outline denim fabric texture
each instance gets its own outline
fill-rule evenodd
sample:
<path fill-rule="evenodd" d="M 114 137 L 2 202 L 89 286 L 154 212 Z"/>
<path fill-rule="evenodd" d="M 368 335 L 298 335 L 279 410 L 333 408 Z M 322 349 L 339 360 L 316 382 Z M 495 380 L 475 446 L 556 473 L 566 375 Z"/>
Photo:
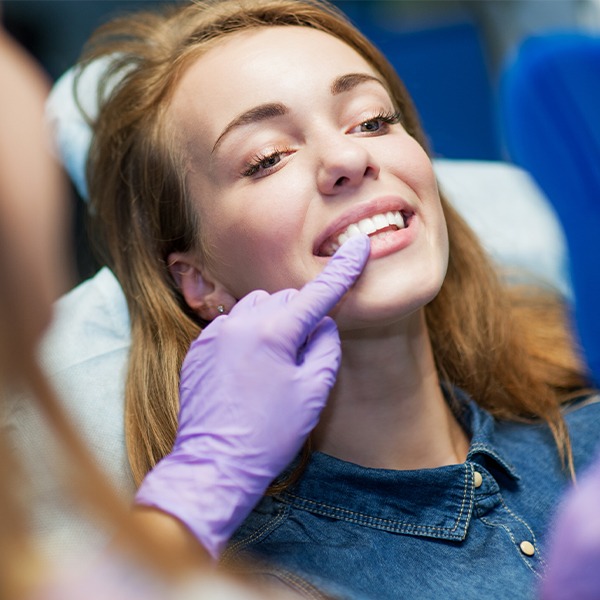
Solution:
<path fill-rule="evenodd" d="M 466 463 L 433 469 L 400 471 L 365 468 L 316 451 L 299 481 L 278 496 L 265 498 L 236 533 L 222 559 L 230 565 L 249 560 L 265 577 L 274 577 L 309 598 L 378 599 L 461 599 L 527 600 L 535 597 L 545 566 L 545 540 L 561 495 L 571 480 L 563 467 L 547 425 L 498 421 L 457 390 L 458 403 L 457 416 L 472 439 Z M 564 412 L 571 433 L 576 470 L 583 469 L 593 457 L 600 433 L 600 399 L 594 396 L 572 403 Z"/>

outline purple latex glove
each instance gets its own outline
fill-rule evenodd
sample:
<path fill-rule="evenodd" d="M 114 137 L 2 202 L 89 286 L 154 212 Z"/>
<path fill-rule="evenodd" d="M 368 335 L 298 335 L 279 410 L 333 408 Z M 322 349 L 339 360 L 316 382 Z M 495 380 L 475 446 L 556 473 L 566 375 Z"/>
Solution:
<path fill-rule="evenodd" d="M 319 276 L 299 290 L 284 290 L 271 295 L 263 291 L 252 292 L 237 303 L 229 314 L 216 318 L 191 345 L 181 370 L 179 426 L 172 452 L 160 461 L 144 480 L 136 496 L 136 503 L 157 508 L 178 518 L 189 528 L 215 559 L 229 538 L 257 503 L 271 482 L 295 457 L 318 420 L 337 375 L 341 354 L 339 335 L 334 321 L 327 315 L 358 278 L 368 258 L 371 244 L 366 236 L 358 236 L 347 241 L 336 253 Z"/>
<path fill-rule="evenodd" d="M 542 586 L 541 599 L 546 600 L 597 600 L 600 596 L 600 455 L 596 461 L 579 480 L 578 485 L 568 493 L 560 508 L 551 539 L 546 576 Z"/>

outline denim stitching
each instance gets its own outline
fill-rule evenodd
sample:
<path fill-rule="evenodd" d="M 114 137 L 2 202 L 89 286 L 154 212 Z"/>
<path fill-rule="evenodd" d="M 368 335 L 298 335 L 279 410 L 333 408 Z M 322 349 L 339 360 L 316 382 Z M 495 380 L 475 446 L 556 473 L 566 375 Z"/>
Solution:
<path fill-rule="evenodd" d="M 219 562 L 224 563 L 232 559 L 234 554 L 241 548 L 252 544 L 260 538 L 276 529 L 287 516 L 288 510 L 288 506 L 283 506 L 275 517 L 271 519 L 254 531 L 248 536 L 229 546 L 223 553 Z"/>
<path fill-rule="evenodd" d="M 536 549 L 537 558 L 544 570 L 546 567 L 546 563 L 541 554 L 535 533 L 531 528 L 528 523 L 510 509 L 506 503 L 502 494 L 498 493 L 501 505 L 507 513 L 513 517 L 517 521 L 521 523 L 529 532 Z M 483 522 L 491 526 L 500 527 L 504 528 L 509 534 L 514 544 L 519 545 L 506 525 L 491 523 L 484 517 L 480 517 Z M 526 559 L 523 559 L 530 569 L 538 576 L 540 576 L 529 564 Z"/>
<path fill-rule="evenodd" d="M 545 561 L 542 557 L 535 533 L 533 531 L 526 521 L 525 521 L 511 510 L 505 503 L 504 498 L 500 495 L 501 502 L 504 507 L 515 519 L 523 524 L 530 533 L 532 537 L 533 542 L 537 550 L 537 555 L 538 559 L 545 569 L 546 565 Z"/>
<path fill-rule="evenodd" d="M 286 585 L 295 591 L 299 592 L 305 597 L 315 600 L 327 600 L 327 596 L 323 595 L 317 588 L 302 578 L 295 574 L 281 569 L 275 568 L 276 569 L 263 571 L 263 574 L 275 577 L 281 580 Z"/>
<path fill-rule="evenodd" d="M 472 502 L 473 498 L 473 485 L 469 486 L 469 480 L 472 481 L 473 477 L 473 466 L 469 470 L 465 464 L 464 475 L 464 483 L 462 500 L 459 514 L 452 528 L 413 524 L 399 521 L 392 519 L 383 519 L 379 517 L 374 517 L 366 514 L 319 502 L 298 496 L 286 491 L 286 497 L 297 499 L 303 503 L 313 505 L 311 512 L 325 516 L 331 517 L 332 515 L 323 509 L 328 509 L 334 513 L 344 513 L 348 515 L 357 515 L 363 519 L 343 517 L 349 522 L 360 524 L 370 523 L 383 525 L 388 524 L 392 525 L 391 529 L 398 533 L 407 528 L 411 528 L 417 530 L 453 532 L 458 528 L 460 523 L 463 518 L 467 502 L 467 496 Z M 470 520 L 469 515 L 465 521 L 465 529 Z M 291 504 L 282 496 L 281 501 Z M 318 507 L 324 507 L 320 511 Z M 468 492 L 470 488 L 470 495 Z"/>
<path fill-rule="evenodd" d="M 498 462 L 508 471 L 511 476 L 517 480 L 520 480 L 520 477 L 515 468 L 513 464 L 504 459 L 495 449 L 490 447 L 486 444 L 480 442 L 476 442 L 478 443 L 473 443 L 469 451 L 469 457 L 472 458 L 475 453 L 479 451 L 483 451 L 493 458 Z"/>
<path fill-rule="evenodd" d="M 498 524 L 490 522 L 484 517 L 480 518 L 483 523 L 491 527 L 499 527 L 503 529 L 507 532 L 515 547 L 519 547 L 516 539 L 509 528 L 503 524 Z M 533 572 L 536 577 L 541 578 L 541 576 L 529 563 L 523 556 L 523 553 L 519 550 L 519 555 L 521 559 L 528 568 Z"/>

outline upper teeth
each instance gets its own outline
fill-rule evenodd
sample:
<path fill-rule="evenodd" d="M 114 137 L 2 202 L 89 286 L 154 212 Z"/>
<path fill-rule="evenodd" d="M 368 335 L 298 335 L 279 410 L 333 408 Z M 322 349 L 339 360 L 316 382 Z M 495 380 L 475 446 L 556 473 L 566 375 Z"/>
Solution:
<path fill-rule="evenodd" d="M 389 211 L 385 213 L 379 214 L 363 219 L 356 223 L 350 225 L 341 233 L 335 238 L 330 241 L 334 247 L 334 251 L 346 241 L 351 237 L 362 234 L 372 234 L 379 230 L 384 229 L 390 226 L 395 226 L 401 229 L 405 227 L 404 220 L 400 211 Z"/>

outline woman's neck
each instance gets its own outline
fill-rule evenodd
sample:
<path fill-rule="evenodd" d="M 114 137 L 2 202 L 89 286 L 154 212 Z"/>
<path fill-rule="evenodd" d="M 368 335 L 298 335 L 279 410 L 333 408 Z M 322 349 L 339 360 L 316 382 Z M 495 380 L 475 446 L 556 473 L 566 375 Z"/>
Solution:
<path fill-rule="evenodd" d="M 369 467 L 393 469 L 414 469 L 431 468 L 464 462 L 468 449 L 468 438 L 446 403 L 440 387 L 423 312 L 419 312 L 399 323 L 376 330 L 363 330 L 342 334 L 342 361 L 336 384 L 312 438 L 315 449 L 345 460 Z"/>

